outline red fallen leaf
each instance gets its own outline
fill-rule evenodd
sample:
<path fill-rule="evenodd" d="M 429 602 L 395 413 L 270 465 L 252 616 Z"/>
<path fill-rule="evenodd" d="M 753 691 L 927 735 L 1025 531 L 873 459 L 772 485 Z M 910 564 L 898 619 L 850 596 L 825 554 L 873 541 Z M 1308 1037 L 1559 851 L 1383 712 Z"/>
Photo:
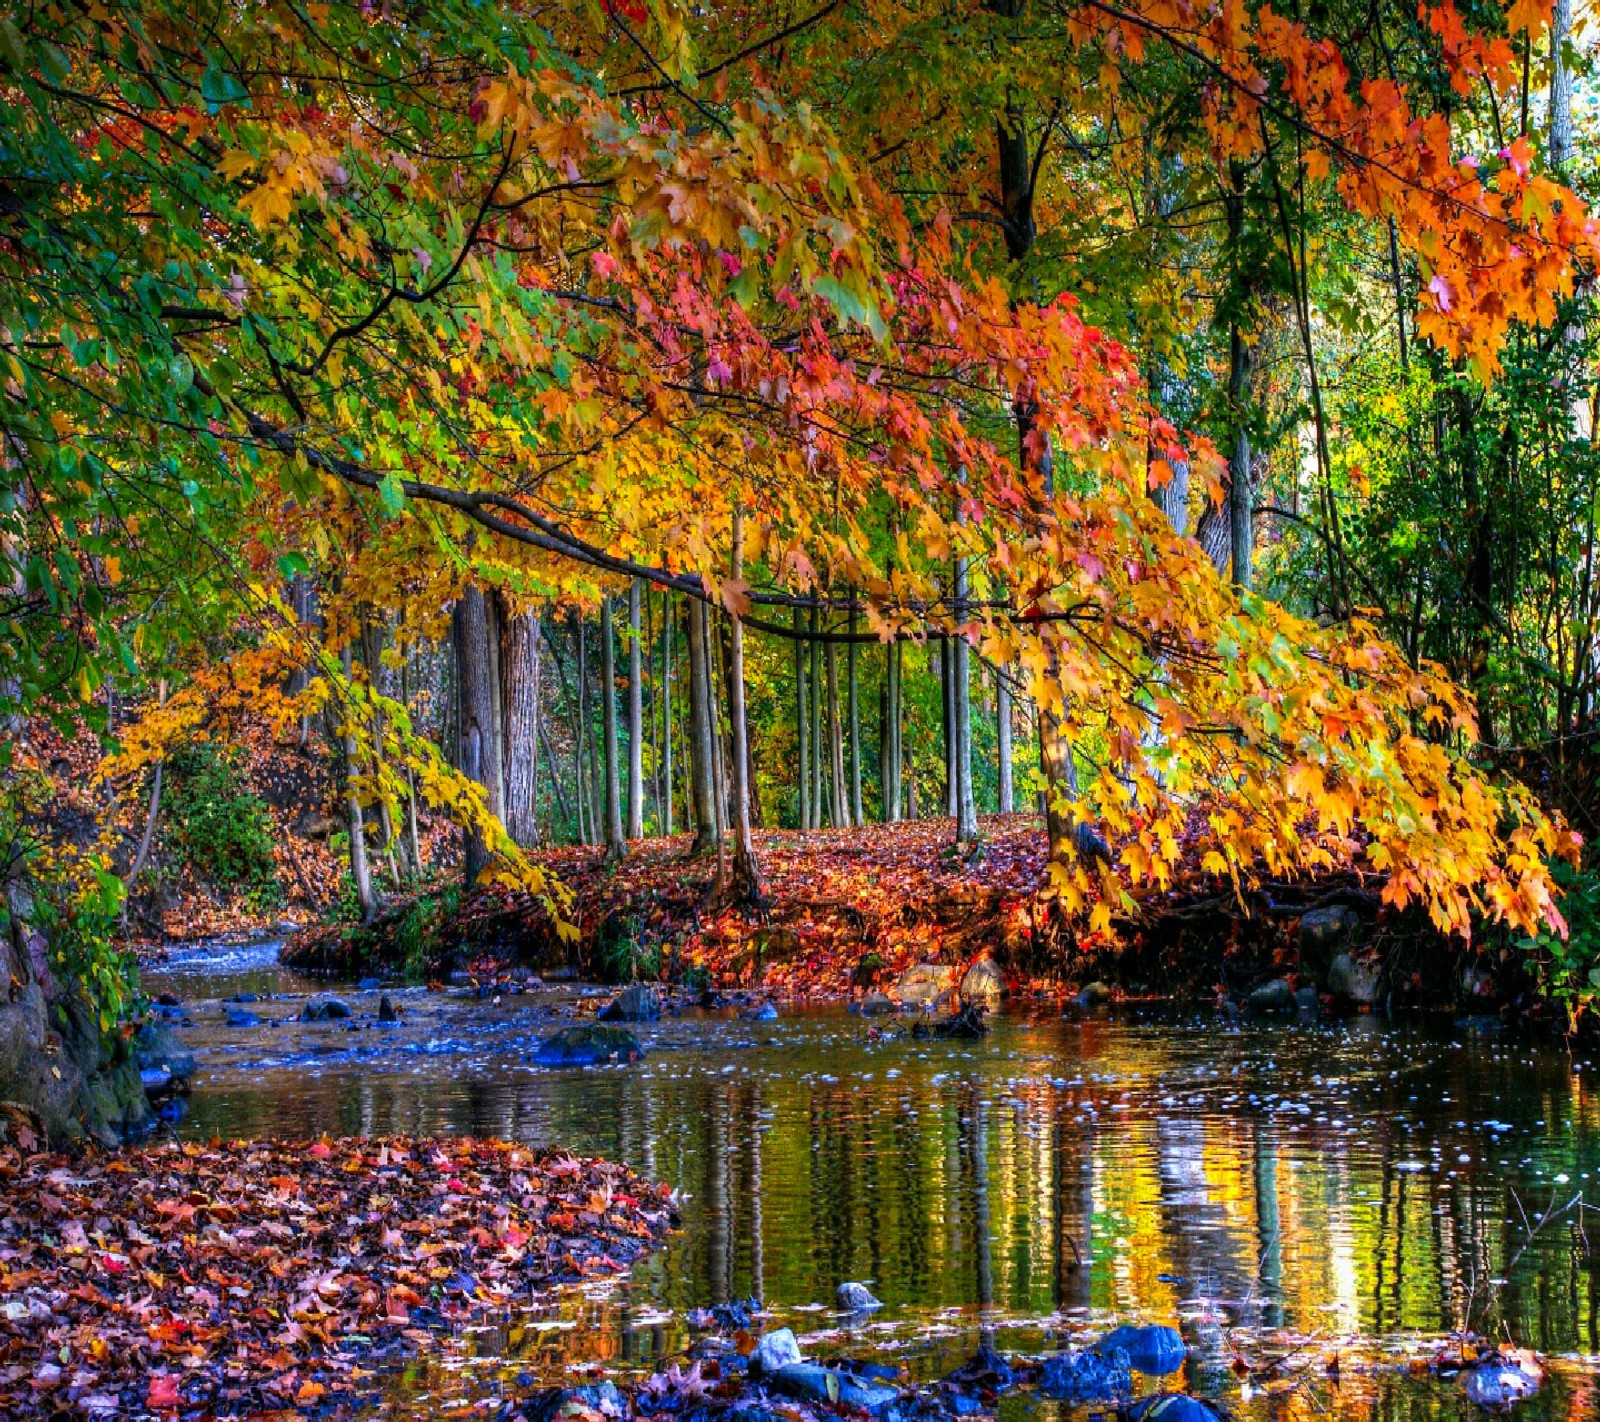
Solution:
<path fill-rule="evenodd" d="M 178 1388 L 178 1381 L 175 1374 L 157 1374 L 150 1377 L 146 1398 L 146 1406 L 154 1410 L 175 1410 L 183 1404 Z"/>
<path fill-rule="evenodd" d="M 1252 1370 L 1250 1366 L 1240 1355 L 1235 1355 L 1230 1365 L 1231 1369 L 1236 1376 L 1243 1377 L 1249 1376 Z"/>
<path fill-rule="evenodd" d="M 331 1148 L 326 1141 L 318 1141 L 310 1147 L 308 1153 L 312 1158 L 321 1159 L 328 1159 L 333 1153 Z"/>

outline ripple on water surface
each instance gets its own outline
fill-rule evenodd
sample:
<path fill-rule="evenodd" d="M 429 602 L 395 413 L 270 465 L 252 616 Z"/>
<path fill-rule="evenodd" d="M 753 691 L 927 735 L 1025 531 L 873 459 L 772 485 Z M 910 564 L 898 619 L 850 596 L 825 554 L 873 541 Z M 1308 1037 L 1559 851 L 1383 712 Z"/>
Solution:
<path fill-rule="evenodd" d="M 626 1281 L 474 1340 L 465 1354 L 406 1383 L 398 1401 L 425 1414 L 435 1391 L 487 1386 L 504 1355 L 537 1372 L 581 1356 L 642 1363 L 682 1348 L 691 1307 L 757 1294 L 811 1340 L 810 1350 L 891 1347 L 919 1374 L 956 1362 L 991 1328 L 1004 1346 L 1042 1349 L 1128 1318 L 1179 1322 L 1192 1346 L 1191 1381 L 1225 1395 L 1248 1416 L 1467 1417 L 1470 1405 L 1448 1385 L 1351 1367 L 1288 1398 L 1244 1397 L 1227 1367 L 1238 1347 L 1362 1336 L 1377 1354 L 1400 1353 L 1467 1323 L 1571 1359 L 1538 1400 L 1518 1410 L 1527 1418 L 1600 1416 L 1587 1358 L 1600 1352 L 1600 1286 L 1580 1207 L 1539 1223 L 1579 1195 L 1600 1197 L 1599 1111 L 1587 1064 L 1551 1047 L 1378 1023 L 1226 1030 L 1207 1016 L 1006 1017 L 978 1043 L 875 1038 L 866 1022 L 835 1009 L 787 1014 L 770 1024 L 695 1013 L 638 1028 L 650 1054 L 636 1066 L 561 1073 L 530 1066 L 532 1047 L 562 1016 L 587 1008 L 581 988 L 495 1002 L 391 989 L 407 1020 L 395 1030 L 375 1026 L 378 993 L 334 988 L 356 1012 L 350 1022 L 297 1023 L 304 994 L 331 990 L 275 966 L 275 945 L 254 945 L 217 958 L 194 954 L 147 975 L 147 986 L 182 997 L 203 1068 L 183 1131 L 194 1134 L 488 1133 L 620 1159 L 688 1195 L 683 1235 Z M 868 1280 L 886 1306 L 865 1332 L 834 1338 L 840 1320 L 819 1309 L 842 1279 Z M 261 1026 L 227 1027 L 221 998 L 251 993 Z"/>

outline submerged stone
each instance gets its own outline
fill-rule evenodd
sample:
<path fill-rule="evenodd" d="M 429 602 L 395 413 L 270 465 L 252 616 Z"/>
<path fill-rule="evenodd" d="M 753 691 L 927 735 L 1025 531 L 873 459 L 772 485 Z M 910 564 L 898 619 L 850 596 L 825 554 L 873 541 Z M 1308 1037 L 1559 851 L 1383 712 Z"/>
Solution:
<path fill-rule="evenodd" d="M 238 1028 L 251 1027 L 259 1025 L 261 1020 L 257 1015 L 241 1008 L 231 1008 L 226 1011 L 225 1020 L 226 1026 Z"/>
<path fill-rule="evenodd" d="M 776 1007 L 770 1002 L 764 1002 L 741 1014 L 745 1020 L 756 1021 L 774 1021 L 779 1019 L 779 1013 Z"/>
<path fill-rule="evenodd" d="M 988 1344 L 981 1344 L 974 1357 L 943 1379 L 944 1384 L 950 1387 L 997 1393 L 1011 1387 L 1015 1378 L 1014 1371 L 1007 1359 Z"/>
<path fill-rule="evenodd" d="M 960 999 L 965 1004 L 977 1004 L 991 1012 L 999 1010 L 1004 996 L 1005 987 L 1003 974 L 993 959 L 986 955 L 976 959 L 967 970 L 960 983 Z"/>
<path fill-rule="evenodd" d="M 1333 995 L 1359 1005 L 1371 1005 L 1377 1001 L 1380 988 L 1379 973 L 1375 967 L 1357 959 L 1346 951 L 1334 957 L 1328 969 L 1328 988 Z"/>
<path fill-rule="evenodd" d="M 400 1014 L 388 995 L 384 994 L 380 1001 L 377 1019 L 380 1024 L 387 1025 L 398 1025 L 401 1020 Z"/>
<path fill-rule="evenodd" d="M 1126 1412 L 1129 1422 L 1226 1422 L 1226 1416 L 1217 1405 L 1207 1400 L 1180 1393 L 1157 1394 L 1142 1399 Z"/>
<path fill-rule="evenodd" d="M 845 1312 L 858 1312 L 882 1307 L 881 1302 L 875 1298 L 867 1286 L 858 1282 L 844 1282 L 839 1285 L 836 1294 L 836 1305 L 839 1310 Z"/>
<path fill-rule="evenodd" d="M 561 1067 L 593 1065 L 612 1061 L 631 1062 L 644 1056 L 644 1049 L 635 1035 L 628 1029 L 595 1023 L 578 1025 L 562 1029 L 540 1043 L 534 1054 L 535 1065 Z"/>
<path fill-rule="evenodd" d="M 1537 1373 L 1524 1367 L 1516 1361 L 1496 1354 L 1481 1360 L 1460 1372 L 1459 1382 L 1471 1401 L 1487 1410 L 1500 1411 L 1508 1409 L 1512 1404 L 1533 1396 L 1539 1390 L 1542 1379 Z"/>
<path fill-rule="evenodd" d="M 752 1375 L 758 1377 L 768 1374 L 775 1374 L 783 1368 L 803 1361 L 802 1353 L 792 1329 L 784 1327 L 762 1335 L 750 1359 L 749 1368 Z"/>
<path fill-rule="evenodd" d="M 856 1010 L 862 1015 L 867 1017 L 893 1014 L 898 1010 L 894 1001 L 884 993 L 876 992 L 863 997 Z"/>
<path fill-rule="evenodd" d="M 826 1405 L 838 1405 L 877 1416 L 900 1399 L 899 1389 L 877 1383 L 859 1381 L 843 1371 L 814 1364 L 799 1363 L 788 1365 L 773 1375 L 770 1381 L 775 1390 L 797 1400 Z"/>
<path fill-rule="evenodd" d="M 1246 1001 L 1247 1010 L 1255 1014 L 1288 1014 L 1296 1011 L 1297 1004 L 1294 992 L 1285 979 L 1273 979 L 1252 991 Z"/>
<path fill-rule="evenodd" d="M 1039 1392 L 1049 1398 L 1076 1403 L 1110 1403 L 1126 1397 L 1131 1393 L 1132 1381 L 1128 1355 L 1119 1348 L 1102 1349 L 1097 1345 L 1095 1350 L 1069 1351 L 1046 1358 L 1041 1365 L 1037 1383 Z"/>
<path fill-rule="evenodd" d="M 649 1022 L 658 1020 L 661 1015 L 661 1005 L 659 997 L 653 988 L 643 984 L 632 984 L 621 991 L 615 999 L 597 1014 L 601 1022 Z"/>
<path fill-rule="evenodd" d="M 166 1070 L 173 1082 L 186 1083 L 196 1072 L 196 1060 L 192 1052 L 186 1048 L 171 1027 L 164 1022 L 147 1021 L 133 1037 L 133 1056 L 142 1073 L 147 1070 Z"/>
<path fill-rule="evenodd" d="M 913 965 L 905 970 L 895 987 L 903 1009 L 910 1010 L 930 1009 L 954 987 L 954 971 L 949 965 L 924 963 Z"/>
<path fill-rule="evenodd" d="M 338 998 L 328 998 L 324 1000 L 308 1002 L 300 1015 L 302 1021 L 307 1022 L 345 1020 L 351 1017 L 351 1010 L 348 1005 Z"/>
<path fill-rule="evenodd" d="M 1117 1350 L 1123 1352 L 1132 1368 L 1148 1376 L 1158 1377 L 1174 1373 L 1182 1367 L 1187 1356 L 1187 1347 L 1177 1329 L 1164 1325 L 1136 1326 L 1123 1324 L 1094 1345 L 1094 1352 L 1111 1357 Z"/>

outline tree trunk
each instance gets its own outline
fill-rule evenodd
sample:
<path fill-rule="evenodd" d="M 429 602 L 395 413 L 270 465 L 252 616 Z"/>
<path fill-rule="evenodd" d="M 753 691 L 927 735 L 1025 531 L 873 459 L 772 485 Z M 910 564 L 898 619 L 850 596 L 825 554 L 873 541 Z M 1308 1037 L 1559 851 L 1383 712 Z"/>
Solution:
<path fill-rule="evenodd" d="M 697 856 L 718 849 L 720 839 L 713 768 L 714 738 L 711 720 L 710 689 L 707 674 L 707 652 L 701 604 L 695 599 L 686 600 L 685 611 L 690 672 L 690 716 L 691 768 L 696 830 L 691 852 Z"/>
<path fill-rule="evenodd" d="M 503 741 L 506 830 L 514 842 L 523 847 L 537 846 L 538 747 L 537 738 L 540 714 L 542 625 L 538 611 L 517 611 L 502 601 L 498 619 L 500 650 L 501 705 L 505 720 Z"/>
<path fill-rule="evenodd" d="M 406 851 L 412 876 L 418 878 L 422 876 L 423 868 L 417 807 L 414 772 L 409 764 L 405 768 L 407 790 L 406 807 Z M 399 687 L 401 704 L 410 712 L 409 673 L 412 658 L 409 649 L 401 662 Z"/>
<path fill-rule="evenodd" d="M 674 832 L 673 686 L 672 657 L 674 634 L 670 592 L 664 589 L 662 596 L 662 681 L 661 686 L 662 708 L 663 832 L 670 837 Z"/>
<path fill-rule="evenodd" d="M 954 765 L 956 773 L 956 839 L 959 844 L 976 840 L 978 832 L 972 770 L 970 663 L 970 648 L 964 636 L 958 634 L 944 644 L 951 653 L 951 699 L 954 735 Z M 955 564 L 955 604 L 958 623 L 964 623 L 968 578 L 967 559 L 958 557 Z"/>
<path fill-rule="evenodd" d="M 919 819 L 920 811 L 918 800 L 917 782 L 914 753 L 907 751 L 904 756 L 905 819 L 914 823 Z"/>
<path fill-rule="evenodd" d="M 357 762 L 359 744 L 353 729 L 347 728 L 344 738 L 347 822 L 349 831 L 351 872 L 362 922 L 370 922 L 376 909 L 376 901 L 367 857 L 362 806 L 356 786 Z M 350 682 L 353 672 L 353 657 L 351 645 L 347 642 L 340 653 L 346 682 Z"/>
<path fill-rule="evenodd" d="M 883 816 L 886 823 L 898 823 L 902 817 L 902 765 L 903 761 L 902 698 L 903 644 L 897 640 L 887 646 L 885 679 L 887 715 L 885 734 L 886 752 L 881 769 L 883 788 Z"/>
<path fill-rule="evenodd" d="M 643 807 L 644 803 L 641 626 L 641 605 L 643 586 L 640 579 L 635 578 L 629 588 L 628 615 L 629 640 L 628 651 L 628 695 L 627 700 L 629 785 L 626 836 L 634 841 L 643 837 Z"/>
<path fill-rule="evenodd" d="M 607 858 L 621 857 L 626 851 L 621 805 L 618 725 L 616 699 L 615 643 L 612 600 L 609 595 L 602 598 L 600 618 L 602 721 L 604 742 L 605 776 L 604 842 Z"/>
<path fill-rule="evenodd" d="M 837 670 L 837 645 L 830 641 L 826 649 L 826 665 L 828 708 L 828 737 L 830 764 L 830 803 L 832 822 L 836 827 L 844 827 L 850 824 L 845 785 L 841 710 Z"/>
<path fill-rule="evenodd" d="M 996 727 L 998 774 L 998 807 L 1000 815 L 1014 814 L 1014 780 L 1012 732 L 1012 698 L 1003 668 L 996 668 Z"/>
<path fill-rule="evenodd" d="M 588 753 L 590 745 L 586 663 L 586 645 L 581 617 L 575 611 L 571 615 L 571 627 L 575 650 L 576 672 L 576 696 L 574 714 L 574 769 L 578 835 L 581 842 L 587 845 L 595 843 L 594 820 L 589 784 L 593 776 L 592 758 Z"/>
<path fill-rule="evenodd" d="M 485 788 L 490 812 L 503 820 L 504 808 L 501 798 L 502 773 L 500 751 L 502 736 L 494 718 L 496 696 L 491 664 L 487 600 L 479 588 L 469 586 L 464 589 L 452 612 L 452 637 L 455 653 L 456 681 L 459 688 L 459 765 L 462 772 Z M 464 868 L 466 885 L 471 886 L 489 862 L 489 847 L 478 832 L 465 833 Z"/>
<path fill-rule="evenodd" d="M 810 743 L 808 713 L 806 646 L 803 636 L 803 613 L 798 605 L 793 608 L 795 700 L 797 759 L 798 825 L 803 830 L 813 829 L 812 800 L 810 777 Z"/>
<path fill-rule="evenodd" d="M 1559 173 L 1571 158 L 1573 146 L 1572 98 L 1573 76 L 1565 58 L 1564 47 L 1571 30 L 1572 0 L 1555 0 L 1549 27 L 1551 70 L 1547 126 L 1550 167 Z"/>
<path fill-rule="evenodd" d="M 818 635 L 820 624 L 819 610 L 814 604 L 810 611 L 809 669 L 810 709 L 810 751 L 812 808 L 813 812 L 812 828 L 822 828 L 826 801 L 824 796 L 822 711 L 823 705 L 820 646 Z"/>
<path fill-rule="evenodd" d="M 850 809 L 852 824 L 859 826 L 865 823 L 862 802 L 861 754 L 860 740 L 858 647 L 853 637 L 856 627 L 856 612 L 852 605 L 848 621 L 848 630 L 853 635 L 847 650 L 847 703 L 850 791 Z"/>
<path fill-rule="evenodd" d="M 955 820 L 959 813 L 959 777 L 957 745 L 954 664 L 951 641 L 947 639 L 941 642 L 939 650 L 942 702 L 943 747 L 945 767 L 945 815 Z"/>
<path fill-rule="evenodd" d="M 731 617 L 729 656 L 730 709 L 734 790 L 735 828 L 732 885 L 732 896 L 737 902 L 758 903 L 765 897 L 759 863 L 753 843 L 750 808 L 752 795 L 745 686 L 743 629 L 740 617 Z M 743 577 L 743 539 L 742 516 L 736 503 L 732 519 L 732 569 L 735 580 Z"/>

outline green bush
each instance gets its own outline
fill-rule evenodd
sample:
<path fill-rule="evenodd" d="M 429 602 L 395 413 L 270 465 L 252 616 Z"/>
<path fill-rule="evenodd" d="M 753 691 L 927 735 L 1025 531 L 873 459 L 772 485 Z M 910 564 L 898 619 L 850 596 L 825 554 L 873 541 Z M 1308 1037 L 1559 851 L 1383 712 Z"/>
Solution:
<path fill-rule="evenodd" d="M 179 750 L 168 761 L 170 840 L 184 863 L 199 877 L 221 891 L 242 895 L 252 906 L 262 910 L 278 907 L 284 900 L 273 853 L 274 827 L 267 805 L 248 789 L 237 755 L 206 741 Z"/>
<path fill-rule="evenodd" d="M 1552 873 L 1563 894 L 1558 905 L 1567 922 L 1569 933 L 1565 940 L 1545 929 L 1537 938 L 1522 939 L 1542 993 L 1562 1004 L 1568 1014 L 1569 1028 L 1576 1029 L 1584 1013 L 1600 1006 L 1600 870 L 1588 863 L 1576 870 L 1564 861 L 1555 862 Z"/>

